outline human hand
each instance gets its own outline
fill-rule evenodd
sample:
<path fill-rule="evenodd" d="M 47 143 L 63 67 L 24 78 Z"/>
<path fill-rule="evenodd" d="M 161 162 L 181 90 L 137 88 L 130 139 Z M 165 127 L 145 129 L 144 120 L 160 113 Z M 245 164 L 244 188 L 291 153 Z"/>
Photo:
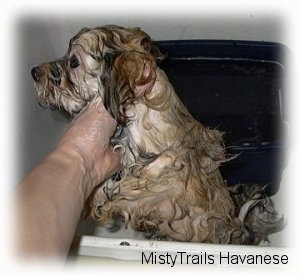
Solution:
<path fill-rule="evenodd" d="M 120 167 L 120 155 L 116 152 L 113 151 L 109 144 L 110 138 L 113 134 L 116 128 L 117 123 L 106 110 L 102 102 L 103 101 L 96 100 L 83 110 L 74 121 L 61 140 L 58 145 L 58 147 L 66 148 L 76 154 L 80 158 L 81 162 L 85 169 L 90 175 L 95 185 L 99 184 L 114 174 Z"/>

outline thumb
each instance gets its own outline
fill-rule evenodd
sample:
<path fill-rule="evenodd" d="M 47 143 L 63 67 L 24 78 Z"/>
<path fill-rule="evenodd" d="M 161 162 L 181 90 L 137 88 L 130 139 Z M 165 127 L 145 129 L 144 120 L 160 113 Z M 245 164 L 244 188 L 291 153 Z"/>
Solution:
<path fill-rule="evenodd" d="M 106 169 L 103 171 L 105 171 L 104 180 L 108 179 L 110 177 L 115 174 L 118 170 L 120 170 L 122 166 L 121 163 L 121 155 L 119 151 L 113 151 L 112 149 L 108 149 L 106 153 L 104 163 L 105 161 L 106 167 L 105 165 Z"/>

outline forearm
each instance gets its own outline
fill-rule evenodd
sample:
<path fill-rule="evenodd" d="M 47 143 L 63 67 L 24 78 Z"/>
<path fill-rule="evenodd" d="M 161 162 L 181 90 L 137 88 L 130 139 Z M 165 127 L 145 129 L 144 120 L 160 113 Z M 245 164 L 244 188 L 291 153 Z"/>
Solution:
<path fill-rule="evenodd" d="M 43 162 L 28 175 L 21 184 L 18 190 L 18 227 L 19 235 L 18 249 L 23 256 L 66 256 L 85 202 L 87 198 L 95 187 L 112 175 L 120 168 L 120 156 L 110 148 L 109 141 L 116 128 L 116 122 L 105 109 L 101 101 L 95 101 L 84 110 L 72 123 L 70 127 L 60 140 L 55 150 L 50 153 Z"/>
<path fill-rule="evenodd" d="M 100 183 L 96 183 L 97 179 L 85 167 L 77 152 L 61 147 L 56 149 L 37 167 L 27 176 L 21 184 L 18 192 L 20 208 L 19 209 L 22 238 L 20 242 L 20 249 L 24 254 L 35 255 L 39 254 L 46 255 L 54 255 L 66 256 L 73 237 L 75 228 L 77 224 L 86 199 L 93 187 Z"/>

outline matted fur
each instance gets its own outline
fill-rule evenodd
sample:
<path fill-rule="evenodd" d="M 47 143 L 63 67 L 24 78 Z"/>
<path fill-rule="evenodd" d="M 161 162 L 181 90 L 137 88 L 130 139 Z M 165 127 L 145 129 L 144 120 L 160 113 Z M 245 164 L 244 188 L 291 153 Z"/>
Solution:
<path fill-rule="evenodd" d="M 106 26 L 93 29 L 84 29 L 72 39 L 66 56 L 56 61 L 44 64 L 33 69 L 32 73 L 36 83 L 39 101 L 51 107 L 62 109 L 72 114 L 76 114 L 89 102 L 96 99 L 102 99 L 106 107 L 120 125 L 111 141 L 114 146 L 123 149 L 123 167 L 119 174 L 99 187 L 93 196 L 91 207 L 91 216 L 103 224 L 115 216 L 123 215 L 126 227 L 130 224 L 133 229 L 151 232 L 155 236 L 183 241 L 222 243 L 257 244 L 282 224 L 282 220 L 278 219 L 270 201 L 257 185 L 253 191 L 244 189 L 242 195 L 237 188 L 229 190 L 219 171 L 219 165 L 227 160 L 221 134 L 218 130 L 207 128 L 194 119 L 179 99 L 164 72 L 157 66 L 156 61 L 164 57 L 152 42 L 149 36 L 138 28 L 127 29 L 116 26 Z"/>

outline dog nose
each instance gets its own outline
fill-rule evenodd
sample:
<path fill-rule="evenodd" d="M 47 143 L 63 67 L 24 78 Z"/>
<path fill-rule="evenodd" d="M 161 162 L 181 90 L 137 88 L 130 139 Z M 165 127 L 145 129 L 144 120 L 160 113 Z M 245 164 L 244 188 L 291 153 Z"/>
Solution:
<path fill-rule="evenodd" d="M 32 67 L 31 74 L 35 82 L 38 82 L 42 76 L 42 72 L 40 68 L 38 67 L 34 67 L 33 69 Z"/>

